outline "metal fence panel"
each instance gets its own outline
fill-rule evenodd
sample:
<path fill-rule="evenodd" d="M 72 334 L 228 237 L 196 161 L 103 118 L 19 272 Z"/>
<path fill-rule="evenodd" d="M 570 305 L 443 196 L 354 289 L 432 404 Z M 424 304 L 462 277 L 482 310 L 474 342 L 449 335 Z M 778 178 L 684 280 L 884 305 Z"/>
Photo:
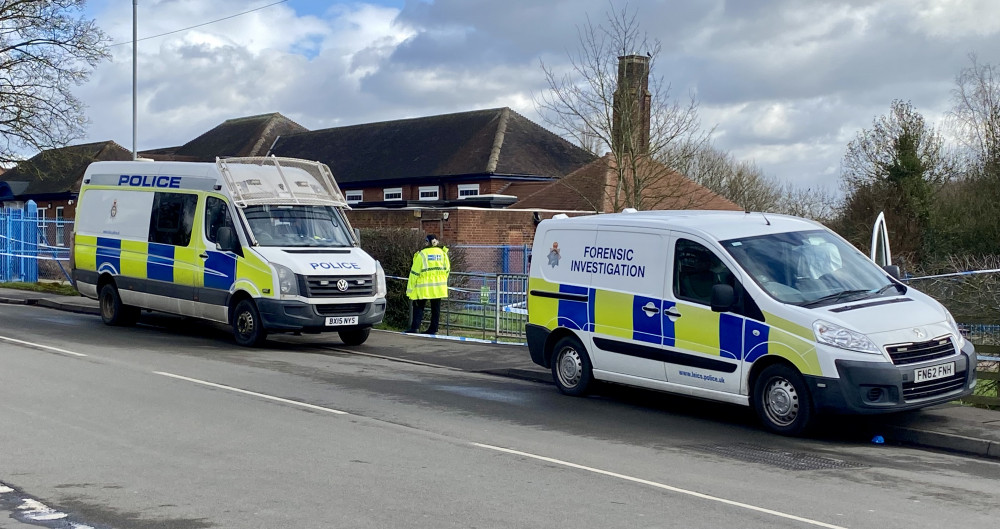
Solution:
<path fill-rule="evenodd" d="M 451 248 L 462 248 L 465 255 L 465 272 L 488 274 L 527 274 L 530 260 L 531 245 L 455 245 Z"/>
<path fill-rule="evenodd" d="M 73 223 L 68 221 L 44 219 L 44 210 L 38 210 L 34 202 L 29 201 L 24 209 L 0 208 L 0 282 L 37 282 L 40 278 L 49 279 L 71 279 L 64 263 L 69 260 L 70 254 L 69 242 Z"/>

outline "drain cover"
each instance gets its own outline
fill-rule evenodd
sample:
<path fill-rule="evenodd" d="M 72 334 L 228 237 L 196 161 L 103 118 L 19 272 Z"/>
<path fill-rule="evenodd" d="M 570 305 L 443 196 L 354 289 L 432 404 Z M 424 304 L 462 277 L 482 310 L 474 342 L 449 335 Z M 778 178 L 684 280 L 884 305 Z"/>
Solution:
<path fill-rule="evenodd" d="M 778 467 L 787 470 L 819 470 L 861 468 L 865 465 L 847 461 L 817 456 L 805 453 L 777 450 L 756 445 L 738 443 L 729 445 L 690 445 L 686 448 L 719 455 L 746 462 L 757 463 Z"/>

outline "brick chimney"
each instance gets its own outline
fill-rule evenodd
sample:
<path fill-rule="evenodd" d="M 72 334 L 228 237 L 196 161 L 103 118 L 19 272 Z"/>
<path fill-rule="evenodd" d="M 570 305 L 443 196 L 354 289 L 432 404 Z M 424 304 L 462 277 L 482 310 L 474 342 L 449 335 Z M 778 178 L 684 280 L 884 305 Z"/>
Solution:
<path fill-rule="evenodd" d="M 650 109 L 651 95 L 648 88 L 649 76 L 649 56 L 627 55 L 619 57 L 617 88 L 614 94 L 613 109 L 613 123 L 612 138 L 615 143 L 612 147 L 615 152 L 640 155 L 647 154 L 649 149 L 650 123 Z M 631 134 L 631 139 L 625 136 Z"/>

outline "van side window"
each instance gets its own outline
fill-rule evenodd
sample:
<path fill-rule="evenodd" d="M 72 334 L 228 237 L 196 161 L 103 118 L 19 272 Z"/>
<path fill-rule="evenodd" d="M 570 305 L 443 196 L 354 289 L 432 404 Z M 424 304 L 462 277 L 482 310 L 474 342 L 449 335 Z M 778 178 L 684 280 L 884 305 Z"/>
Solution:
<path fill-rule="evenodd" d="M 725 264 L 710 250 L 697 242 L 685 239 L 678 239 L 675 247 L 674 256 L 673 293 L 679 299 L 707 305 L 711 304 L 712 287 L 717 284 L 728 284 L 735 287 L 735 277 Z"/>
<path fill-rule="evenodd" d="M 217 232 L 220 227 L 229 227 L 235 230 L 234 225 L 227 203 L 223 200 L 219 198 L 210 196 L 206 198 L 205 221 L 205 234 L 208 240 L 213 243 L 217 243 Z"/>
<path fill-rule="evenodd" d="M 154 198 L 152 209 L 148 242 L 182 246 L 187 246 L 190 242 L 198 196 L 194 194 L 172 193 L 166 193 L 156 192 Z"/>

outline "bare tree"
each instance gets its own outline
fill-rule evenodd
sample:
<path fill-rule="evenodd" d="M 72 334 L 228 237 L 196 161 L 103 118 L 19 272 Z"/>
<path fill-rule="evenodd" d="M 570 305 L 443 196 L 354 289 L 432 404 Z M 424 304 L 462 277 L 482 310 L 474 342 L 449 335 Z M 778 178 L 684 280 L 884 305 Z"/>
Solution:
<path fill-rule="evenodd" d="M 72 88 L 86 81 L 95 66 L 109 56 L 107 50 L 108 38 L 92 21 L 81 16 L 85 0 L 0 0 L 0 131 L 4 139 L 0 143 L 0 163 L 10 163 L 23 158 L 17 153 L 24 149 L 41 151 L 63 146 L 83 135 L 86 122 L 83 105 L 71 92 Z"/>
<path fill-rule="evenodd" d="M 952 92 L 954 105 L 950 115 L 957 130 L 960 140 L 968 149 L 972 163 L 981 171 L 996 174 L 1000 164 L 1000 69 L 990 64 L 980 64 L 975 54 L 970 54 L 971 65 L 960 72 L 956 78 L 956 86 Z"/>
<path fill-rule="evenodd" d="M 561 76 L 542 62 L 549 90 L 535 101 L 543 120 L 550 126 L 577 144 L 598 156 L 610 153 L 609 167 L 616 177 L 608 181 L 606 199 L 614 211 L 625 208 L 654 209 L 668 204 L 672 207 L 697 207 L 706 195 L 689 195 L 670 182 L 677 182 L 677 166 L 701 144 L 708 141 L 709 132 L 701 132 L 697 111 L 697 102 L 693 95 L 684 103 L 674 100 L 662 78 L 649 75 L 661 48 L 660 42 L 650 38 L 640 30 L 636 12 L 625 6 L 616 10 L 612 4 L 606 16 L 606 25 L 594 25 L 590 20 L 578 30 L 579 50 L 568 54 L 572 72 Z"/>
<path fill-rule="evenodd" d="M 707 142 L 696 145 L 679 145 L 680 154 L 674 158 L 677 170 L 691 179 L 744 208 L 744 210 L 769 212 L 776 211 L 782 192 L 781 186 L 771 178 L 766 176 L 754 162 L 738 161 L 730 154 L 720 150 Z"/>
<path fill-rule="evenodd" d="M 788 183 L 780 191 L 780 196 L 775 207 L 775 212 L 808 218 L 825 223 L 829 223 L 834 219 L 839 207 L 840 201 L 831 190 L 822 187 L 812 188 L 801 188 Z"/>

